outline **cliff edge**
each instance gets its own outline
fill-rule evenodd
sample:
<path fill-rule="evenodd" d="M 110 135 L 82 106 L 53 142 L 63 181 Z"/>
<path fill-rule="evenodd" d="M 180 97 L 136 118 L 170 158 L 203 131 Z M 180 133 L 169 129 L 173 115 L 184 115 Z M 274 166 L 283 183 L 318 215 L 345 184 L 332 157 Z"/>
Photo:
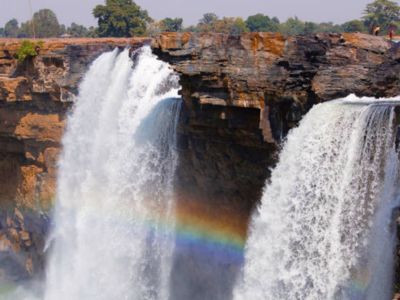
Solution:
<path fill-rule="evenodd" d="M 142 38 L 126 39 L 108 38 L 104 39 L 44 39 L 44 44 L 39 51 L 38 55 L 20 63 L 13 57 L 23 41 L 16 39 L 0 39 L 0 280 L 6 282 L 23 280 L 43 272 L 44 262 L 43 250 L 46 236 L 50 227 L 50 213 L 55 197 L 57 164 L 67 113 L 73 106 L 73 101 L 77 93 L 78 85 L 90 64 L 101 54 L 117 47 L 122 48 L 129 46 L 134 49 L 151 40 Z"/>

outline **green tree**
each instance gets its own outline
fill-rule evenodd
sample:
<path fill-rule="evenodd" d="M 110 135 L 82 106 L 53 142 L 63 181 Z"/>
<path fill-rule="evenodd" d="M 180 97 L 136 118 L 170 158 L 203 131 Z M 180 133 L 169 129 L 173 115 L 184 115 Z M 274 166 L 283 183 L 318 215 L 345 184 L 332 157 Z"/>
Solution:
<path fill-rule="evenodd" d="M 9 38 L 17 38 L 18 36 L 19 27 L 18 25 L 18 21 L 14 18 L 7 22 L 5 25 L 4 32 L 5 30 L 5 36 Z"/>
<path fill-rule="evenodd" d="M 43 9 L 41 10 L 40 10 L 34 14 L 33 19 L 35 29 L 35 33 L 37 37 L 44 38 L 56 37 L 59 35 L 60 31 L 60 26 L 56 15 L 52 10 L 48 9 Z M 26 22 L 29 23 L 31 22 Z"/>
<path fill-rule="evenodd" d="M 317 24 L 313 22 L 305 22 L 304 31 L 305 34 L 310 34 L 318 32 L 318 24 Z"/>
<path fill-rule="evenodd" d="M 241 34 L 247 32 L 249 32 L 249 29 L 248 29 L 245 21 L 240 17 L 239 17 L 234 20 L 233 28 L 233 32 L 232 30 L 231 34 Z"/>
<path fill-rule="evenodd" d="M 318 30 L 316 31 L 323 33 L 340 33 L 344 31 L 342 26 L 340 25 L 335 25 L 331 22 L 324 22 L 318 24 Z"/>
<path fill-rule="evenodd" d="M 106 0 L 106 5 L 98 5 L 94 8 L 93 13 L 94 17 L 98 19 L 98 34 L 102 37 L 108 36 L 119 37 L 143 36 L 145 34 L 147 25 L 154 21 L 149 16 L 147 11 L 142 9 L 133 0 Z"/>
<path fill-rule="evenodd" d="M 148 25 L 146 31 L 146 36 L 153 37 L 155 37 L 161 34 L 162 33 L 164 28 L 163 25 L 162 21 L 158 21 L 160 22 L 154 22 Z"/>
<path fill-rule="evenodd" d="M 32 31 L 31 22 L 27 21 L 29 22 L 22 23 L 18 33 L 18 38 L 29 38 L 33 36 L 32 33 Z"/>
<path fill-rule="evenodd" d="M 169 18 L 166 18 L 160 22 L 162 22 L 163 31 L 170 32 L 177 32 L 182 30 L 182 26 L 183 20 L 182 18 L 177 18 L 173 19 Z"/>
<path fill-rule="evenodd" d="M 4 28 L 0 28 L 0 37 L 5 37 L 5 32 Z"/>
<path fill-rule="evenodd" d="M 257 14 L 248 17 L 245 23 L 246 23 L 248 29 L 252 32 L 277 32 L 278 30 L 278 24 L 277 24 L 271 20 L 268 16 L 261 14 Z"/>
<path fill-rule="evenodd" d="M 277 24 L 280 24 L 280 21 L 276 16 L 271 19 L 272 21 L 273 22 Z"/>
<path fill-rule="evenodd" d="M 362 21 L 358 20 L 353 20 L 347 22 L 342 25 L 344 32 L 349 32 L 347 33 L 356 32 L 368 33 L 368 29 Z"/>
<path fill-rule="evenodd" d="M 84 26 L 83 25 L 79 25 L 73 22 L 70 27 L 67 28 L 66 31 L 67 34 L 71 35 L 71 37 L 87 37 L 89 33 L 88 29 Z"/>
<path fill-rule="evenodd" d="M 291 36 L 297 35 L 305 33 L 305 23 L 300 20 L 299 20 L 297 16 L 296 16 L 293 18 L 291 17 L 287 19 L 288 20 L 284 23 L 281 23 L 280 25 L 280 29 L 281 33 Z"/>
<path fill-rule="evenodd" d="M 212 13 L 208 13 L 204 14 L 202 19 L 200 19 L 198 25 L 208 25 L 212 26 L 215 21 L 219 20 L 219 18 L 216 14 Z"/>
<path fill-rule="evenodd" d="M 198 27 L 196 26 L 191 25 L 187 27 L 182 30 L 184 32 L 198 32 Z"/>
<path fill-rule="evenodd" d="M 88 30 L 88 35 L 86 36 L 94 38 L 99 37 L 98 30 L 98 28 L 93 27 L 95 26 L 90 26 Z"/>
<path fill-rule="evenodd" d="M 234 27 L 234 19 L 232 18 L 223 18 L 223 19 L 215 21 L 214 20 L 213 27 L 213 32 L 220 33 L 229 34 L 233 31 Z"/>
<path fill-rule="evenodd" d="M 60 33 L 58 34 L 62 35 L 67 33 L 66 29 L 67 31 L 67 29 L 65 25 L 63 24 L 61 25 L 60 26 Z"/>
<path fill-rule="evenodd" d="M 389 29 L 389 26 L 391 23 L 398 28 L 400 28 L 400 7 L 396 2 L 387 0 L 377 0 L 367 5 L 363 13 L 364 16 L 362 18 L 364 21 L 366 26 L 369 27 L 373 24 L 380 26 L 383 30 Z"/>

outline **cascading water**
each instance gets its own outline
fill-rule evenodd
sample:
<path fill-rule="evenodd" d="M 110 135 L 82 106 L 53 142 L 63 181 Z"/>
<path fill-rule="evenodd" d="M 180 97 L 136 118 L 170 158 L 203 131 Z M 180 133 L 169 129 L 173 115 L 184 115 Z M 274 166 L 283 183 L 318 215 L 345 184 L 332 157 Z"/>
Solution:
<path fill-rule="evenodd" d="M 399 205 L 395 188 L 398 183 L 398 158 L 394 144 L 394 108 L 388 105 L 371 105 L 349 104 L 342 101 L 335 101 L 316 106 L 307 114 L 298 127 L 290 133 L 282 151 L 279 164 L 273 171 L 270 183 L 266 186 L 260 207 L 253 220 L 246 249 L 243 279 L 235 291 L 235 299 L 258 300 L 299 299 L 303 300 L 326 299 L 362 299 L 379 300 L 392 299 L 394 231 L 391 225 L 393 209 Z"/>
<path fill-rule="evenodd" d="M 45 300 L 97 299 L 168 299 L 170 263 L 173 249 L 173 221 L 171 217 L 174 207 L 172 192 L 172 179 L 177 161 L 175 150 L 177 118 L 180 110 L 181 100 L 170 98 L 178 96 L 177 89 L 168 87 L 177 85 L 177 79 L 163 62 L 156 60 L 147 46 L 137 52 L 133 66 L 127 50 L 103 54 L 93 64 L 82 82 L 75 110 L 68 120 L 67 129 L 63 141 L 63 153 L 60 159 L 55 216 L 55 229 L 49 242 L 51 251 L 47 272 Z"/>

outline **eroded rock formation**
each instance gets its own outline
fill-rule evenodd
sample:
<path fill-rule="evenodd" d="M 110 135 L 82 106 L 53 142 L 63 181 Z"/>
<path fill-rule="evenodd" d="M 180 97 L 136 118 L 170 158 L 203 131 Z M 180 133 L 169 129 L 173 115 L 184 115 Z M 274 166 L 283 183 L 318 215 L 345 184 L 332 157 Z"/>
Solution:
<path fill-rule="evenodd" d="M 247 33 L 240 36 L 217 34 L 166 33 L 152 41 L 153 52 L 161 59 L 169 63 L 179 76 L 185 105 L 186 119 L 181 121 L 181 165 L 178 173 L 182 190 L 202 189 L 197 194 L 224 199 L 232 206 L 232 199 L 238 199 L 239 206 L 247 203 L 246 213 L 259 198 L 264 183 L 269 174 L 268 169 L 273 163 L 277 143 L 301 118 L 314 104 L 346 96 L 352 93 L 362 96 L 395 96 L 400 94 L 399 78 L 400 64 L 399 45 L 378 37 L 362 34 L 322 34 L 287 37 L 272 33 Z"/>
<path fill-rule="evenodd" d="M 362 96 L 382 97 L 399 95 L 400 54 L 399 45 L 378 37 L 362 34 L 322 34 L 287 37 L 271 33 L 247 33 L 240 36 L 217 34 L 166 33 L 152 41 L 153 52 L 161 59 L 169 63 L 180 77 L 183 98 L 185 103 L 179 129 L 181 142 L 179 146 L 180 156 L 176 184 L 180 205 L 186 206 L 190 203 L 197 202 L 213 211 L 212 218 L 226 217 L 233 228 L 245 225 L 256 202 L 260 200 L 264 184 L 270 174 L 269 168 L 274 165 L 279 142 L 314 104 L 346 96 L 352 93 Z M 185 283 L 201 290 L 209 287 L 197 287 L 201 274 L 194 278 L 188 278 Z M 230 290 L 229 283 L 219 291 L 215 291 L 214 295 Z M 227 270 L 226 274 L 217 274 L 219 278 L 231 278 L 231 272 Z M 209 261 L 185 263 L 203 266 Z M 185 265 L 177 259 L 176 265 Z M 204 280 L 211 274 L 203 274 Z M 182 261 L 191 259 L 183 256 Z M 246 229 L 236 229 L 245 233 Z M 186 295 L 176 295 L 182 298 Z"/>
<path fill-rule="evenodd" d="M 201 215 L 211 223 L 224 224 L 228 230 L 239 232 L 245 240 L 248 219 L 255 203 L 260 199 L 263 187 L 277 158 L 276 153 L 281 139 L 315 103 L 335 99 L 352 93 L 371 96 L 394 96 L 400 94 L 399 81 L 400 52 L 397 45 L 381 38 L 360 34 L 323 34 L 288 37 L 267 33 L 250 33 L 237 36 L 213 34 L 166 33 L 153 41 L 153 52 L 172 66 L 180 77 L 183 98 L 185 102 L 179 124 L 179 144 L 180 158 L 175 185 L 185 215 Z M 13 57 L 19 45 L 19 40 L 0 40 L 0 279 L 17 280 L 39 273 L 43 267 L 44 236 L 49 227 L 49 212 L 54 201 L 57 161 L 67 113 L 71 109 L 79 81 L 89 65 L 100 53 L 130 44 L 138 48 L 144 40 L 103 39 L 99 40 L 46 40 L 38 56 L 20 65 Z M 226 278 L 226 284 L 220 286 L 222 292 L 229 298 L 229 287 L 234 282 L 235 266 L 224 266 L 216 276 Z M 213 278 L 201 278 L 201 271 L 196 278 L 184 278 L 202 290 L 202 281 L 207 282 Z M 180 262 L 178 257 L 174 265 L 195 268 L 205 262 L 180 263 L 188 258 L 183 257 Z M 185 299 L 185 295 L 176 294 L 177 298 Z"/>
<path fill-rule="evenodd" d="M 22 280 L 41 273 L 44 261 L 43 252 L 45 236 L 48 232 L 50 219 L 50 211 L 54 202 L 57 167 L 57 160 L 60 153 L 61 139 L 64 131 L 66 115 L 72 106 L 79 82 L 92 61 L 102 53 L 118 47 L 124 48 L 129 45 L 135 48 L 140 47 L 147 39 L 64 39 L 44 40 L 44 46 L 39 50 L 39 55 L 22 63 L 18 63 L 14 56 L 22 40 L 0 39 L 0 280 Z"/>

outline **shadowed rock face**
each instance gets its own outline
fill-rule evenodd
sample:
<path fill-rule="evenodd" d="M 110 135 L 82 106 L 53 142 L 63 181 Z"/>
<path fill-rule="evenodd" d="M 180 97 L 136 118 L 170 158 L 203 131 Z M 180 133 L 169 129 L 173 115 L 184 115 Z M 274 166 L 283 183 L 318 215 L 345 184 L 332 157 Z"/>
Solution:
<path fill-rule="evenodd" d="M 0 39 L 0 281 L 16 281 L 30 278 L 41 273 L 44 266 L 43 249 L 50 222 L 50 213 L 55 196 L 57 165 L 67 114 L 72 107 L 79 82 L 92 61 L 101 54 L 117 47 L 124 48 L 129 45 L 133 48 L 139 48 L 147 39 L 109 39 L 44 39 L 44 46 L 35 58 L 19 63 L 13 58 L 22 40 Z"/>
<path fill-rule="evenodd" d="M 382 97 L 399 95 L 400 54 L 399 45 L 378 37 L 362 34 L 322 34 L 287 37 L 271 33 L 248 33 L 238 36 L 218 34 L 166 33 L 152 41 L 152 51 L 162 60 L 168 62 L 180 77 L 184 102 L 179 130 L 180 142 L 180 159 L 177 171 L 176 190 L 178 197 L 178 206 L 190 206 L 193 201 L 205 207 L 211 207 L 215 212 L 211 218 L 230 215 L 230 225 L 245 236 L 247 222 L 254 206 L 261 198 L 263 187 L 277 158 L 278 143 L 314 104 L 346 96 L 352 93 L 362 96 Z M 203 259 L 182 251 L 175 256 L 175 268 L 186 276 L 173 276 L 172 281 L 175 299 L 188 298 L 188 290 L 205 291 L 198 298 L 229 299 L 237 268 L 233 265 L 218 266 L 218 259 Z M 192 287 L 182 292 L 179 287 L 185 284 Z M 224 283 L 220 285 L 208 285 L 207 281 Z"/>

